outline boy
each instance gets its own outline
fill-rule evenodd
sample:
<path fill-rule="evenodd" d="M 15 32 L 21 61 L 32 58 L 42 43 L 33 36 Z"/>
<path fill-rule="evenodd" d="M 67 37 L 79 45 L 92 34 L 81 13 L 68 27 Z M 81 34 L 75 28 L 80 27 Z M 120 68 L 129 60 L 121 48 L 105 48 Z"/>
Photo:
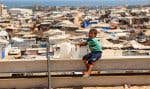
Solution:
<path fill-rule="evenodd" d="M 88 37 L 89 37 L 86 42 L 84 42 L 77 45 L 84 46 L 88 45 L 90 49 L 91 52 L 83 57 L 84 64 L 86 65 L 87 70 L 84 72 L 82 73 L 84 74 L 83 77 L 87 77 L 90 76 L 94 63 L 95 62 L 99 59 L 101 58 L 102 52 L 102 47 L 98 40 L 96 38 L 97 34 L 97 30 L 95 29 L 91 29 L 89 32 Z"/>

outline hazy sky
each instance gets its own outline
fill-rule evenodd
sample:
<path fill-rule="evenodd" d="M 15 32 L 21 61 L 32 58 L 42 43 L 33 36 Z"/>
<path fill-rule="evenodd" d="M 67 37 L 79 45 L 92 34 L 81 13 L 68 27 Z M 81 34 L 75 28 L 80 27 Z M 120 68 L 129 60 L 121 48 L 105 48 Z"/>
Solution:
<path fill-rule="evenodd" d="M 69 6 L 67 5 L 72 6 L 79 6 L 83 5 L 90 6 L 100 6 L 102 3 L 103 2 L 105 6 L 111 6 L 122 5 L 126 4 L 131 5 L 145 5 L 150 4 L 150 0 L 0 0 L 1 2 L 5 4 L 9 7 L 23 6 L 27 6 L 35 4 L 43 5 L 58 6 L 67 6 L 65 5 Z"/>

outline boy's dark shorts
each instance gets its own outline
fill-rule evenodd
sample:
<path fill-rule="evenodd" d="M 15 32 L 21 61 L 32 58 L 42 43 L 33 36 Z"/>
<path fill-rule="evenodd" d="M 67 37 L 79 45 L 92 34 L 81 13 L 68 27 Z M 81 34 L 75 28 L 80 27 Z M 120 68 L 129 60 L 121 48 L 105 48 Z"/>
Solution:
<path fill-rule="evenodd" d="M 83 60 L 87 60 L 88 62 L 88 64 L 92 64 L 101 58 L 102 54 L 102 52 L 100 51 L 95 51 L 97 52 L 92 52 L 88 54 L 83 57 Z"/>

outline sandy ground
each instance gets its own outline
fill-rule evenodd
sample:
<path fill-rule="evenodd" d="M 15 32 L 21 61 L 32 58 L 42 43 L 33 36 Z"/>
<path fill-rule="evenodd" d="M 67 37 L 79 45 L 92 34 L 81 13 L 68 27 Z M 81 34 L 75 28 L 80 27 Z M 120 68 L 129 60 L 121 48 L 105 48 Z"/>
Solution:
<path fill-rule="evenodd" d="M 131 86 L 130 88 L 126 86 L 117 86 L 115 87 L 94 87 L 82 88 L 85 89 L 150 89 L 150 86 Z M 72 88 L 58 88 L 61 89 L 74 89 Z M 76 89 L 78 89 L 77 87 Z"/>

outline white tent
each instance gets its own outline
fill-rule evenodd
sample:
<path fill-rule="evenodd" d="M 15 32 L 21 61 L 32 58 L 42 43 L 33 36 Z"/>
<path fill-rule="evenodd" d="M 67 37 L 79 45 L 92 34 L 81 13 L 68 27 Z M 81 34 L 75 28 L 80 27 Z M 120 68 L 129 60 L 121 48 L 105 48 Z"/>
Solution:
<path fill-rule="evenodd" d="M 9 42 L 7 40 L 1 39 L 0 40 L 0 44 L 8 44 Z"/>
<path fill-rule="evenodd" d="M 133 40 L 134 41 L 130 41 L 130 42 L 135 49 L 150 49 L 150 46 L 145 46 Z"/>
<path fill-rule="evenodd" d="M 24 42 L 24 39 L 18 38 L 19 37 L 15 37 L 11 39 L 14 41 L 19 42 Z"/>
<path fill-rule="evenodd" d="M 0 31 L 0 36 L 8 36 L 8 33 L 5 31 Z"/>

